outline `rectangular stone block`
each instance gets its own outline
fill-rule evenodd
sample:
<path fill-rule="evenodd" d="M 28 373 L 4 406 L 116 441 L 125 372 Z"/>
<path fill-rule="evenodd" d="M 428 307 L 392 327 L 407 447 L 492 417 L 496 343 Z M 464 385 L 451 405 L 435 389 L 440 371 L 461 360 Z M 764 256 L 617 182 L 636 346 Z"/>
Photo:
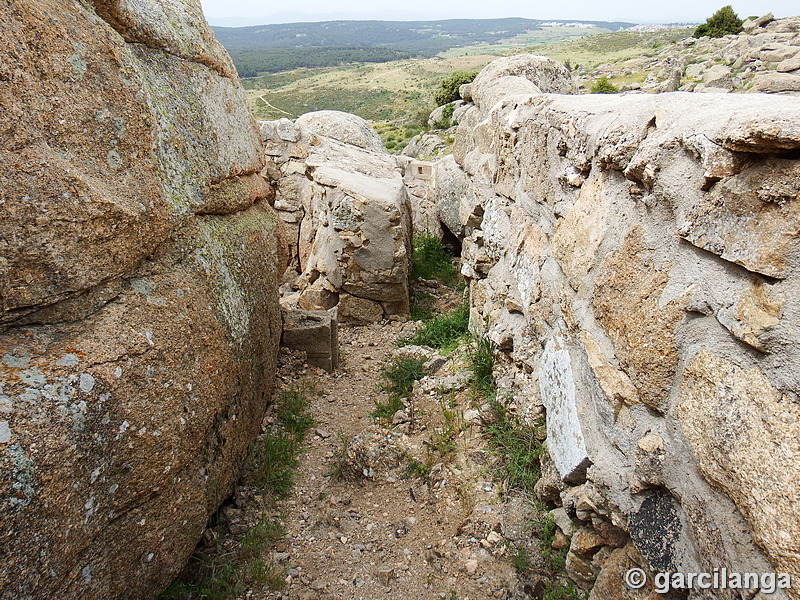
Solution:
<path fill-rule="evenodd" d="M 283 332 L 282 341 L 284 346 L 293 350 L 305 351 L 309 365 L 317 366 L 331 372 L 335 370 L 338 365 L 338 316 L 336 308 L 327 311 L 321 310 L 310 311 L 306 310 L 283 310 Z"/>
<path fill-rule="evenodd" d="M 559 474 L 564 482 L 577 483 L 585 480 L 586 470 L 590 463 L 578 414 L 575 383 L 568 349 L 562 348 L 553 340 L 548 340 L 540 364 L 539 383 L 542 400 L 546 410 L 547 428 L 547 447 Z"/>

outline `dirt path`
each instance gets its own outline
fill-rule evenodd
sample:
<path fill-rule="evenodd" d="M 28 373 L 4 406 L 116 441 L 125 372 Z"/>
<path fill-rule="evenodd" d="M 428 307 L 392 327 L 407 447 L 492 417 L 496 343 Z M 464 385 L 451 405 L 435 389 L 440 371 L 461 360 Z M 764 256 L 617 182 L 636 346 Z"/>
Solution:
<path fill-rule="evenodd" d="M 463 368 L 452 359 L 433 361 L 436 373 L 420 381 L 415 389 L 413 423 L 407 412 L 391 432 L 375 425 L 369 413 L 375 409 L 375 399 L 386 400 L 386 393 L 380 389 L 381 370 L 392 353 L 399 351 L 392 342 L 410 327 L 400 322 L 340 328 L 341 367 L 334 375 L 313 369 L 303 373 L 285 366 L 284 382 L 312 375 L 322 392 L 309 410 L 317 421 L 309 436 L 293 491 L 277 506 L 286 523 L 286 535 L 271 558 L 287 565 L 286 587 L 279 592 L 249 592 L 243 597 L 258 599 L 365 599 L 385 598 L 469 600 L 525 597 L 503 540 L 510 536 L 530 536 L 523 501 L 502 502 L 487 466 L 487 454 L 475 423 L 478 412 L 467 406 Z M 338 464 L 345 440 L 350 443 L 346 458 Z M 333 474 L 335 464 L 343 465 L 344 477 Z"/>

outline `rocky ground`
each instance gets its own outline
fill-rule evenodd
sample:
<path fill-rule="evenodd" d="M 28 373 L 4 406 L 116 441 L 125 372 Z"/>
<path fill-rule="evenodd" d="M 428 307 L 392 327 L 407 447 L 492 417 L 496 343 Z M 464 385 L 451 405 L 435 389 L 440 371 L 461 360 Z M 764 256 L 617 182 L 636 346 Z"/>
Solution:
<path fill-rule="evenodd" d="M 587 90 L 593 81 L 604 75 L 611 78 L 630 78 L 634 80 L 622 86 L 623 90 L 639 90 L 649 92 L 689 91 L 698 92 L 743 92 L 800 93 L 800 16 L 774 20 L 769 14 L 759 18 L 746 21 L 743 33 L 716 38 L 687 38 L 659 49 L 650 55 L 598 66 L 579 81 Z M 636 75 L 641 75 L 645 78 L 641 82 Z"/>
<path fill-rule="evenodd" d="M 316 422 L 308 434 L 295 484 L 287 497 L 273 505 L 265 498 L 253 503 L 254 490 L 242 485 L 230 506 L 221 510 L 234 523 L 256 524 L 263 513 L 285 523 L 286 535 L 267 549 L 268 558 L 280 566 L 285 585 L 278 591 L 252 589 L 239 595 L 239 599 L 371 599 L 383 597 L 442 599 L 528 598 L 550 573 L 538 553 L 539 543 L 535 536 L 537 513 L 530 496 L 505 489 L 492 466 L 496 460 L 482 433 L 480 401 L 468 387 L 469 375 L 462 350 L 443 357 L 421 347 L 398 348 L 394 341 L 413 332 L 417 324 L 398 320 L 362 326 L 340 325 L 341 365 L 333 374 L 302 364 L 302 356 L 283 350 L 278 380 L 283 387 L 301 381 L 313 381 L 317 391 L 309 409 Z M 376 401 L 386 402 L 387 394 L 381 387 L 383 368 L 397 355 L 429 357 L 425 370 L 430 373 L 415 385 L 413 397 L 395 416 L 389 429 L 370 416 Z M 274 413 L 266 416 L 265 427 L 275 419 Z"/>

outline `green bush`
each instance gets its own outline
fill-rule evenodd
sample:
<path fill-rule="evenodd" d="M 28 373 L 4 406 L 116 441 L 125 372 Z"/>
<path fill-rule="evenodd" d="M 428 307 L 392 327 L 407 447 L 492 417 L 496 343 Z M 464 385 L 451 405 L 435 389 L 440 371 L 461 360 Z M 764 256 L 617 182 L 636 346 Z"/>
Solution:
<path fill-rule="evenodd" d="M 445 105 L 442 112 L 442 118 L 433 124 L 434 128 L 439 129 L 447 129 L 451 127 L 452 123 L 452 116 L 454 112 L 455 108 L 455 104 L 451 102 L 451 103 Z"/>
<path fill-rule="evenodd" d="M 590 92 L 594 94 L 612 94 L 619 93 L 620 89 L 615 86 L 610 82 L 605 75 L 594 82 L 591 87 Z"/>
<path fill-rule="evenodd" d="M 694 32 L 693 36 L 697 38 L 705 36 L 716 38 L 722 37 L 729 34 L 737 34 L 741 32 L 743 28 L 743 22 L 733 10 L 731 6 L 727 5 L 718 10 L 714 15 L 707 19 L 706 23 L 699 25 Z"/>
<path fill-rule="evenodd" d="M 460 85 L 467 83 L 471 83 L 477 75 L 477 71 L 455 71 L 439 83 L 439 88 L 434 95 L 434 100 L 437 106 L 441 106 L 460 99 L 459 90 Z"/>

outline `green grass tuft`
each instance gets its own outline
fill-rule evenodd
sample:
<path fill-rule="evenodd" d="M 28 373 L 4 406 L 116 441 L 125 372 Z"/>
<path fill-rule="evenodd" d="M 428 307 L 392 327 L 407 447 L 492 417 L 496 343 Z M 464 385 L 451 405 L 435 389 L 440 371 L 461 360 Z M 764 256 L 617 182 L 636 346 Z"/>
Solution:
<path fill-rule="evenodd" d="M 540 476 L 540 468 L 539 459 L 542 449 L 542 445 L 536 437 L 536 429 L 520 422 L 517 418 L 510 414 L 500 401 L 494 398 L 491 402 L 494 411 L 499 415 L 494 422 L 485 426 L 484 431 L 488 436 L 490 445 L 494 452 L 501 457 L 500 466 L 500 475 L 507 480 L 510 488 L 523 490 L 528 493 L 534 493 L 534 487 Z"/>
<path fill-rule="evenodd" d="M 420 345 L 451 352 L 468 333 L 469 315 L 469 306 L 465 303 L 454 310 L 434 318 L 424 324 L 413 336 L 399 340 L 399 345 Z"/>
<path fill-rule="evenodd" d="M 531 560 L 527 550 L 524 546 L 518 546 L 513 544 L 509 544 L 511 553 L 510 556 L 513 567 L 518 573 L 522 574 L 531 569 Z"/>
<path fill-rule="evenodd" d="M 587 593 L 582 591 L 571 581 L 567 581 L 563 583 L 551 580 L 546 583 L 545 591 L 542 600 L 585 600 L 587 597 Z"/>
<path fill-rule="evenodd" d="M 435 279 L 444 285 L 452 287 L 458 284 L 459 280 L 458 270 L 452 261 L 452 257 L 445 249 L 441 241 L 436 237 L 426 232 L 415 235 L 413 242 L 412 271 L 412 278 Z"/>
<path fill-rule="evenodd" d="M 250 482 L 266 492 L 278 497 L 284 497 L 290 490 L 294 480 L 295 470 L 298 464 L 297 456 L 302 448 L 305 433 L 314 423 L 314 419 L 306 412 L 310 401 L 309 395 L 316 392 L 309 383 L 291 385 L 280 393 L 276 401 L 278 426 L 265 434 L 260 442 L 253 448 L 249 462 L 248 474 Z"/>
<path fill-rule="evenodd" d="M 471 386 L 475 392 L 485 397 L 492 397 L 495 393 L 495 384 L 493 375 L 494 353 L 494 348 L 490 340 L 485 337 L 480 337 L 475 340 L 474 347 L 468 352 L 467 356 L 470 367 L 472 371 Z"/>
<path fill-rule="evenodd" d="M 375 410 L 370 414 L 375 420 L 390 421 L 395 413 L 404 407 L 402 399 L 410 397 L 412 393 L 414 381 L 421 379 L 424 375 L 423 365 L 427 362 L 423 359 L 403 358 L 396 358 L 382 373 L 382 377 L 386 380 L 382 387 L 388 394 L 388 402 L 375 401 Z"/>

